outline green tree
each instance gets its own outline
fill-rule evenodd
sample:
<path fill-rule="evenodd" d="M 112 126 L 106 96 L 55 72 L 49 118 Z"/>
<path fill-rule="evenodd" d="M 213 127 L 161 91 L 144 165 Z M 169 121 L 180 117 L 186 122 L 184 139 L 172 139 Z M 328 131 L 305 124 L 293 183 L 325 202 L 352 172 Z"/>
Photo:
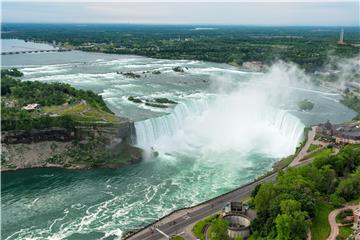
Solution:
<path fill-rule="evenodd" d="M 352 174 L 347 178 L 341 181 L 339 185 L 336 190 L 337 195 L 342 197 L 346 200 L 349 201 L 354 199 L 360 196 L 360 167 L 358 167 L 358 168 L 354 174 Z"/>
<path fill-rule="evenodd" d="M 277 216 L 275 222 L 276 223 L 277 237 L 278 240 L 300 240 L 305 239 L 306 234 L 309 226 L 309 221 L 307 220 L 308 214 L 301 210 L 301 205 L 298 201 L 294 200 L 283 200 L 280 205 L 282 214 Z"/>
<path fill-rule="evenodd" d="M 229 239 L 227 231 L 228 229 L 228 223 L 225 219 L 221 218 L 217 218 L 217 219 L 213 221 L 210 227 L 209 232 L 209 240 L 227 240 Z"/>

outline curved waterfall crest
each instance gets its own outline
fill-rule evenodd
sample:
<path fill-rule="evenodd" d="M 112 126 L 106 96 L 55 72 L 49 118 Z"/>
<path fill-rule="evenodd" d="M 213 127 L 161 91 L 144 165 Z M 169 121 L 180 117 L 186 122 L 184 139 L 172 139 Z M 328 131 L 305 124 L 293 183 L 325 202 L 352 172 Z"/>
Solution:
<path fill-rule="evenodd" d="M 201 123 L 194 123 L 200 119 L 201 119 L 202 115 L 212 107 L 212 102 L 209 100 L 190 100 L 178 104 L 174 109 L 172 113 L 162 116 L 141 121 L 135 122 L 137 146 L 148 150 L 157 145 L 161 139 L 165 138 L 170 139 L 181 132 L 189 128 L 189 125 L 201 125 L 205 122 L 203 118 Z M 267 134 L 269 128 L 273 132 L 275 132 L 284 139 L 286 139 L 287 148 L 290 152 L 294 150 L 300 141 L 303 135 L 304 124 L 295 116 L 284 110 L 276 109 L 272 107 L 267 107 L 260 111 L 256 112 L 256 117 L 251 117 L 262 124 L 253 124 L 246 123 L 250 126 L 241 126 L 242 122 L 237 126 L 231 126 L 233 130 L 233 134 L 244 134 L 244 131 L 237 132 L 236 128 L 239 127 L 246 128 L 262 128 L 264 133 L 262 134 Z M 261 133 L 262 129 L 254 129 L 254 134 L 258 134 L 257 138 L 262 138 Z M 222 126 L 221 119 L 219 121 L 219 126 Z M 188 133 L 192 135 L 194 131 L 188 132 Z M 213 127 L 209 127 L 209 131 L 211 131 Z M 247 134 L 253 132 L 249 131 L 246 131 Z M 244 112 L 244 116 L 249 113 Z M 223 136 L 217 136 L 221 139 Z M 249 136 L 243 136 L 244 139 Z M 187 136 L 187 133 L 182 134 Z M 204 135 L 202 131 L 200 134 Z"/>
<path fill-rule="evenodd" d="M 142 121 L 135 122 L 136 136 L 136 145 L 146 149 L 153 146 L 153 145 L 159 138 L 164 137 L 169 137 L 173 136 L 176 132 L 184 126 L 185 121 L 188 117 L 193 116 L 199 115 L 205 111 L 208 107 L 209 102 L 205 100 L 187 100 L 186 102 L 182 102 L 177 105 L 174 109 L 172 113 L 164 115 L 159 117 L 147 119 Z"/>

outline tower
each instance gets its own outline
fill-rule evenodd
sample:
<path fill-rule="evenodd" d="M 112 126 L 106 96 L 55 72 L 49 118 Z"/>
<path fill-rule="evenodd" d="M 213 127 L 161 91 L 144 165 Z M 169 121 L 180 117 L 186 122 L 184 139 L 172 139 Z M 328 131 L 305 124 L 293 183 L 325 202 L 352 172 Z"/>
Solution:
<path fill-rule="evenodd" d="M 342 28 L 340 33 L 340 37 L 338 43 L 339 44 L 343 45 L 344 43 L 344 29 Z"/>

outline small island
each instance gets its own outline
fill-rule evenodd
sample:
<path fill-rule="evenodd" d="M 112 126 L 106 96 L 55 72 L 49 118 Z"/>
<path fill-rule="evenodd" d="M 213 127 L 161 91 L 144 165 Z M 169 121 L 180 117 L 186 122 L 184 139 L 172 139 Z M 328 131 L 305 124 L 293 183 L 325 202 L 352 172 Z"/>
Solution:
<path fill-rule="evenodd" d="M 313 109 L 314 105 L 315 104 L 310 101 L 306 99 L 303 100 L 299 102 L 298 101 L 298 106 L 300 110 L 305 111 L 311 111 Z"/>
<path fill-rule="evenodd" d="M 134 103 L 140 104 L 143 103 L 147 106 L 158 108 L 167 108 L 177 104 L 177 102 L 171 100 L 166 98 L 161 98 L 145 99 L 141 99 L 138 97 L 130 96 L 129 95 L 128 100 Z"/>
<path fill-rule="evenodd" d="M 1 74 L 1 108 L 2 156 L 1 160 L 2 166 L 2 171 L 38 167 L 88 168 L 99 167 L 109 167 L 113 168 L 141 161 L 142 151 L 131 144 L 134 137 L 134 123 L 129 119 L 116 116 L 106 105 L 101 96 L 91 91 L 80 90 L 63 83 L 49 83 L 22 81 L 16 78 L 22 76 L 21 72 L 16 69 L 2 69 Z"/>

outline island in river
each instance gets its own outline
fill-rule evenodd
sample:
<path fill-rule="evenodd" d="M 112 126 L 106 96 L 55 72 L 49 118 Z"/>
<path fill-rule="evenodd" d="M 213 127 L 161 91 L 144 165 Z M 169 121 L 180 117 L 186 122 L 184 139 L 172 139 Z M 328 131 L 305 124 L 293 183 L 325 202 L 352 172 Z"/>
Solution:
<path fill-rule="evenodd" d="M 1 157 L 2 171 L 26 168 L 43 167 L 83 168 L 102 167 L 116 167 L 141 161 L 141 150 L 131 145 L 134 137 L 134 123 L 130 119 L 117 117 L 108 109 L 101 96 L 89 91 L 78 90 L 65 83 L 45 83 L 34 81 L 23 82 L 15 78 L 23 75 L 19 70 L 15 69 L 3 69 L 1 73 L 1 110 L 2 152 Z"/>

